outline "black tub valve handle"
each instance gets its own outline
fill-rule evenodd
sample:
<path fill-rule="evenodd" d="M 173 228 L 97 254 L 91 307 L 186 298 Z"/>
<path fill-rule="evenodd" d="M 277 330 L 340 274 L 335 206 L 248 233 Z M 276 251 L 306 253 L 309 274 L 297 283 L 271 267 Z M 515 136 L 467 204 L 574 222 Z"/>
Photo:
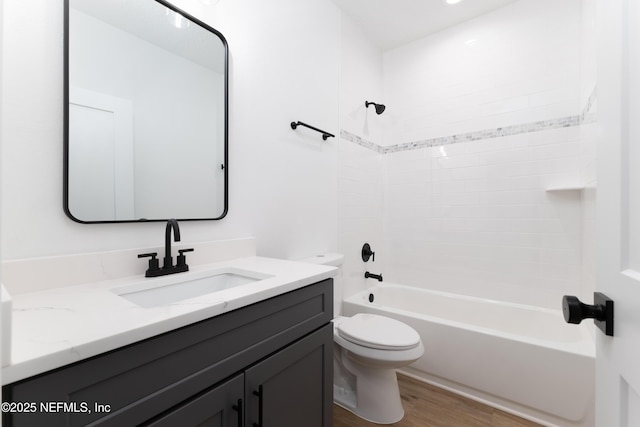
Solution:
<path fill-rule="evenodd" d="M 371 246 L 367 243 L 365 243 L 362 248 L 361 252 L 362 260 L 367 263 L 372 256 L 372 262 L 375 262 L 375 254 L 376 253 L 371 250 Z"/>
<path fill-rule="evenodd" d="M 593 318 L 596 326 L 609 336 L 613 336 L 613 331 L 614 321 L 613 317 L 614 309 L 612 300 L 603 294 L 598 292 L 594 292 L 594 305 L 589 305 L 582 303 L 576 296 L 563 296 L 562 303 L 562 308 L 565 321 L 572 324 L 579 324 L 583 320 L 589 318 Z"/>

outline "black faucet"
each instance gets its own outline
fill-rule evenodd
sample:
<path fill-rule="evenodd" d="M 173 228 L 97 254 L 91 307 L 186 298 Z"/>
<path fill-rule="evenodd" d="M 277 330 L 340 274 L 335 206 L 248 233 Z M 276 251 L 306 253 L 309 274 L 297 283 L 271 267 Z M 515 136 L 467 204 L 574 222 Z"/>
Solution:
<path fill-rule="evenodd" d="M 193 251 L 193 248 L 178 250 L 179 254 L 177 258 L 177 264 L 173 266 L 173 259 L 171 253 L 171 230 L 173 229 L 174 240 L 177 242 L 181 240 L 178 223 L 176 219 L 168 219 L 165 232 L 165 255 L 163 261 L 163 267 L 159 269 L 159 261 L 157 258 L 157 252 L 143 254 L 139 254 L 137 258 L 150 257 L 149 266 L 145 274 L 146 277 L 154 277 L 177 273 L 187 271 L 189 270 L 184 253 Z"/>
<path fill-rule="evenodd" d="M 163 262 L 163 269 L 173 268 L 173 261 L 171 253 L 171 230 L 173 229 L 174 240 L 177 242 L 181 241 L 180 231 L 177 220 L 173 219 L 169 219 L 166 226 L 165 233 L 165 256 Z"/>
<path fill-rule="evenodd" d="M 364 277 L 367 278 L 372 278 L 377 280 L 380 282 L 384 281 L 383 280 L 383 278 L 381 274 L 372 274 L 367 271 L 364 273 Z"/>

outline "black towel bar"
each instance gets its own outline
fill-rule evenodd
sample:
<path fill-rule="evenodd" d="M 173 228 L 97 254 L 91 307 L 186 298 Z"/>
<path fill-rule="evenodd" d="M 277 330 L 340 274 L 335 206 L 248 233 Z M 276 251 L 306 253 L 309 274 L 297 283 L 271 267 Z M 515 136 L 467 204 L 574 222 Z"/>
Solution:
<path fill-rule="evenodd" d="M 332 134 L 312 126 L 300 121 L 296 121 L 298 122 L 291 122 L 291 128 L 295 130 L 299 125 L 309 128 L 316 131 L 323 134 L 322 135 L 323 140 L 326 140 L 330 137 L 334 137 L 336 136 Z"/>

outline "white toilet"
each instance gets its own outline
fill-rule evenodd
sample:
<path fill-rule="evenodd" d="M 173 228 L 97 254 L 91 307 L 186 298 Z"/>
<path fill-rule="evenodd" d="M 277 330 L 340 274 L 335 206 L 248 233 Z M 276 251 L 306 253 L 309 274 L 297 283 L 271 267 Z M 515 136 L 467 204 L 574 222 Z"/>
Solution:
<path fill-rule="evenodd" d="M 334 327 L 334 402 L 364 419 L 379 424 L 390 424 L 400 421 L 404 415 L 395 370 L 413 362 L 423 355 L 424 348 L 419 335 L 413 328 L 397 320 L 373 314 L 360 313 L 351 317 L 335 316 L 333 321 Z M 301 261 L 341 267 L 344 255 L 339 254 L 326 254 L 301 260 Z M 334 313 L 339 314 L 342 297 L 341 273 L 334 277 Z"/>

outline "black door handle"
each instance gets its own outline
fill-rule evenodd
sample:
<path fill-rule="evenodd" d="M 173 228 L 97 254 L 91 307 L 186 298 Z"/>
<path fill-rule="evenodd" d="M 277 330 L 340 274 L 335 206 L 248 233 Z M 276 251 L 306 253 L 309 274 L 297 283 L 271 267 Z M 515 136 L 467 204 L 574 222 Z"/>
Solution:
<path fill-rule="evenodd" d="M 594 292 L 594 305 L 588 305 L 580 302 L 578 298 L 574 296 L 563 296 L 562 302 L 562 306 L 564 318 L 567 323 L 578 324 L 584 319 L 589 318 L 593 318 L 596 326 L 609 336 L 613 336 L 614 324 L 613 315 L 614 311 L 613 306 L 613 301 L 602 293 Z"/>
<path fill-rule="evenodd" d="M 244 423 L 243 418 L 244 412 L 243 403 L 242 399 L 238 399 L 236 405 L 232 405 L 232 409 L 233 409 L 238 412 L 238 427 L 243 427 Z"/>
<path fill-rule="evenodd" d="M 258 391 L 253 390 L 253 395 L 257 396 L 259 400 L 258 403 L 258 422 L 253 422 L 253 427 L 263 427 L 263 396 L 264 398 L 263 391 L 263 387 L 264 386 L 260 385 Z"/>

